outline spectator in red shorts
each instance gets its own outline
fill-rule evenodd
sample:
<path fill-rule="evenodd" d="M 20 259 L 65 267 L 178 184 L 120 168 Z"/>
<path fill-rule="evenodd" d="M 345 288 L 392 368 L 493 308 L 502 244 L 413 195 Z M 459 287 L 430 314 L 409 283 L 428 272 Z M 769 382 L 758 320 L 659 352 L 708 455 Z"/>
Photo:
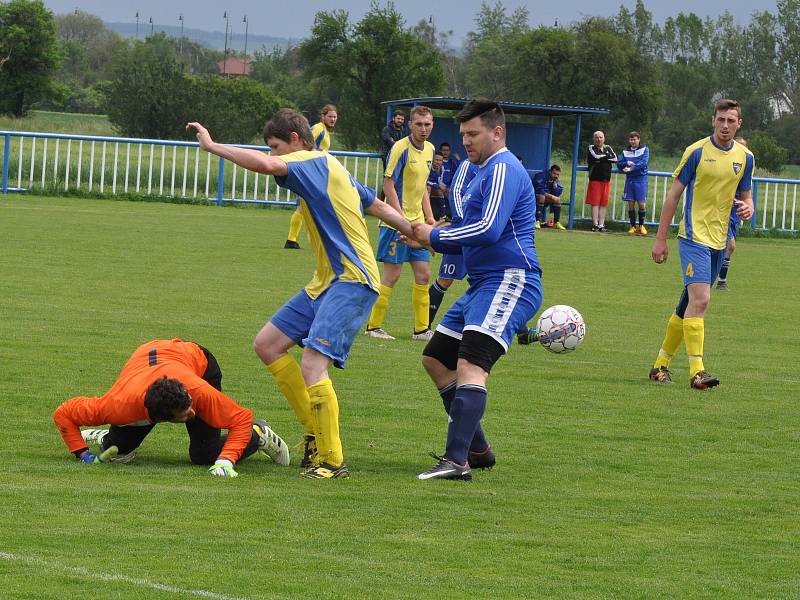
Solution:
<path fill-rule="evenodd" d="M 617 157 L 612 147 L 605 144 L 605 137 L 603 131 L 596 131 L 593 135 L 593 144 L 589 146 L 587 162 L 589 175 L 589 180 L 585 203 L 592 207 L 592 231 L 605 232 L 605 216 L 609 199 L 611 172 L 617 161 Z"/>

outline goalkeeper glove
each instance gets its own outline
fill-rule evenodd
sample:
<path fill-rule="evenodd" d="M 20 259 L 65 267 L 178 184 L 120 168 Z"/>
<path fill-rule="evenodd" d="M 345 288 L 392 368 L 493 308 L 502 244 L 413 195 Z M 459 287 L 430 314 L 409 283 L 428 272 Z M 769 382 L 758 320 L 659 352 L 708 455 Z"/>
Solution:
<path fill-rule="evenodd" d="M 215 476 L 224 477 L 237 477 L 238 473 L 234 469 L 234 464 L 230 460 L 219 458 L 211 468 L 209 468 L 209 473 Z"/>
<path fill-rule="evenodd" d="M 104 463 L 100 456 L 87 449 L 78 457 L 79 461 L 83 463 L 99 464 Z"/>

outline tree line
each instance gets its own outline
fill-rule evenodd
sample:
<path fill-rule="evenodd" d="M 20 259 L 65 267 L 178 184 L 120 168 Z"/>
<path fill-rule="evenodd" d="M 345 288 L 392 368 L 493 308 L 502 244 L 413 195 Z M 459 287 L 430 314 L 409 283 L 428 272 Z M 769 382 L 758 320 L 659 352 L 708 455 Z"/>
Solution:
<path fill-rule="evenodd" d="M 800 126 L 800 0 L 777 0 L 777 12 L 753 12 L 748 23 L 739 25 L 727 11 L 714 19 L 683 13 L 657 24 L 642 0 L 607 17 L 586 17 L 567 25 L 530 27 L 527 8 L 508 11 L 502 2 L 482 3 L 463 48 L 452 48 L 452 32 L 432 18 L 409 25 L 393 3 L 374 3 L 364 17 L 355 23 L 344 10 L 319 11 L 307 39 L 289 48 L 262 48 L 252 56 L 253 72 L 249 78 L 219 78 L 217 64 L 224 55 L 191 42 L 158 34 L 143 40 L 125 40 L 107 29 L 99 18 L 82 12 L 54 17 L 39 0 L 14 0 L 0 5 L 0 111 L 20 116 L 31 108 L 106 113 L 120 134 L 153 137 L 181 137 L 187 117 L 202 118 L 222 141 L 245 143 L 257 136 L 266 116 L 279 105 L 297 106 L 314 121 L 321 105 L 335 103 L 342 117 L 337 127 L 339 145 L 361 149 L 376 149 L 386 113 L 380 101 L 407 97 L 484 95 L 511 101 L 610 108 L 610 115 L 584 119 L 584 142 L 589 143 L 593 129 L 605 129 L 608 139 L 625 139 L 628 130 L 639 130 L 651 148 L 672 155 L 709 132 L 712 104 L 720 97 L 734 97 L 744 105 L 744 133 L 759 158 L 759 165 L 777 173 L 783 164 L 800 160 Z M 556 147 L 570 147 L 570 126 L 556 130 Z"/>

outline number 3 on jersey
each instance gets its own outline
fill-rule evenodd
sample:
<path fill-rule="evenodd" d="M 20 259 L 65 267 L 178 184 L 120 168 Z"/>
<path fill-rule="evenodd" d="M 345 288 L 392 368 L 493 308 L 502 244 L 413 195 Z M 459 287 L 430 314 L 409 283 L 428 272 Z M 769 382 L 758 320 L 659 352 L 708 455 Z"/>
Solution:
<path fill-rule="evenodd" d="M 390 241 L 390 246 L 389 255 L 391 256 L 395 256 L 396 254 L 397 242 L 393 241 L 391 243 Z"/>

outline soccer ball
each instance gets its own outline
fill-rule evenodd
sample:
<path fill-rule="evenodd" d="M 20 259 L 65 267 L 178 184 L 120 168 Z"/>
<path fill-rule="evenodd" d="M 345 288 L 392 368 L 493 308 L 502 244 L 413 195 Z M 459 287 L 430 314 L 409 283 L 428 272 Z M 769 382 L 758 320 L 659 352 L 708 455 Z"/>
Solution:
<path fill-rule="evenodd" d="M 583 317 L 575 308 L 565 305 L 554 305 L 544 310 L 537 322 L 537 336 L 540 343 L 543 347 L 552 352 L 559 353 L 574 351 L 581 343 L 587 331 Z"/>

